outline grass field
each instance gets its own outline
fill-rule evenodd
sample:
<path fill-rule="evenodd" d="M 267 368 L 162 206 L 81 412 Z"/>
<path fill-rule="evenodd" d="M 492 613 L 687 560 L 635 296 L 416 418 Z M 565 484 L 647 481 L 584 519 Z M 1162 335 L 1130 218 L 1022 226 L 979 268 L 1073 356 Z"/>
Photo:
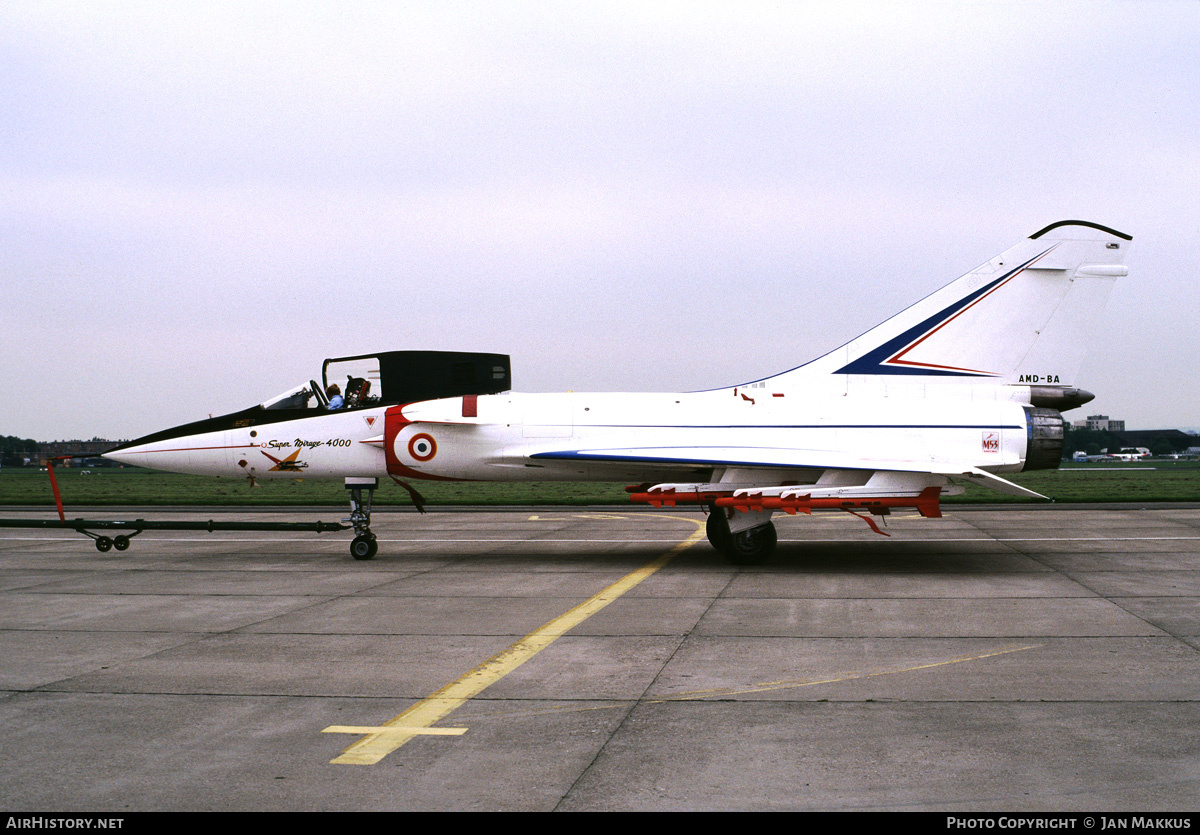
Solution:
<path fill-rule="evenodd" d="M 130 468 L 85 470 L 60 468 L 55 470 L 65 506 L 77 505 L 348 505 L 348 494 L 340 482 L 309 479 L 261 481 L 254 488 L 245 480 L 171 474 Z M 1061 502 L 1127 502 L 1200 501 L 1200 465 L 1196 462 L 1155 461 L 1126 464 L 1066 464 L 1062 469 L 1005 476 L 1011 480 Z M 552 482 L 520 483 L 417 482 L 416 487 L 432 505 L 627 504 L 623 483 Z M 38 469 L 0 469 L 0 505 L 55 506 L 46 472 Z M 1003 503 L 1031 501 L 971 486 L 964 495 L 946 498 L 945 503 Z M 374 500 L 376 505 L 406 505 L 412 503 L 404 490 L 383 480 Z"/>

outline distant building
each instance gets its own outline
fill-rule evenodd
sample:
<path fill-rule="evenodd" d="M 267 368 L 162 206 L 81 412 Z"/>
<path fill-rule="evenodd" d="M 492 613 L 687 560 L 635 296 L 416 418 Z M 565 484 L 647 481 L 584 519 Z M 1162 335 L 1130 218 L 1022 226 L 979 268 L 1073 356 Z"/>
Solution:
<path fill-rule="evenodd" d="M 1112 420 L 1106 415 L 1093 415 L 1087 417 L 1086 420 L 1075 421 L 1071 426 L 1076 429 L 1083 429 L 1091 431 L 1125 432 L 1125 420 Z"/>
<path fill-rule="evenodd" d="M 94 453 L 98 456 L 123 442 L 97 438 L 93 438 L 89 440 L 75 440 L 44 442 L 38 444 L 38 461 L 44 466 L 47 460 L 58 456 L 77 455 L 84 453 Z"/>

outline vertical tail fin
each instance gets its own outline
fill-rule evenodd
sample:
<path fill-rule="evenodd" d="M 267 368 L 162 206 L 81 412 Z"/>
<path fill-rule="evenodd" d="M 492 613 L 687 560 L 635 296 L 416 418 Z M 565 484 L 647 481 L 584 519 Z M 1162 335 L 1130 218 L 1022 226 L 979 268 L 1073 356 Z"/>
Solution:
<path fill-rule="evenodd" d="M 1090 335 L 1116 278 L 1128 274 L 1123 262 L 1132 237 L 1094 223 L 1070 220 L 1053 223 L 876 327 L 830 353 L 794 371 L 813 374 L 916 376 L 995 381 L 999 383 L 1073 385 Z"/>

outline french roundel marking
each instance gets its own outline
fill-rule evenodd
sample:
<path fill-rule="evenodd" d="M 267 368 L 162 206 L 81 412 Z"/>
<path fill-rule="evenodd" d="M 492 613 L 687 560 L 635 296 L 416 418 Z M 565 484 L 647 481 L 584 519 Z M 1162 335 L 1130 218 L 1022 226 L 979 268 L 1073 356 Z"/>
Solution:
<path fill-rule="evenodd" d="M 425 462 L 431 460 L 436 454 L 437 450 L 437 446 L 433 437 L 426 433 L 419 433 L 412 436 L 408 443 L 408 451 L 411 457 L 416 461 Z"/>

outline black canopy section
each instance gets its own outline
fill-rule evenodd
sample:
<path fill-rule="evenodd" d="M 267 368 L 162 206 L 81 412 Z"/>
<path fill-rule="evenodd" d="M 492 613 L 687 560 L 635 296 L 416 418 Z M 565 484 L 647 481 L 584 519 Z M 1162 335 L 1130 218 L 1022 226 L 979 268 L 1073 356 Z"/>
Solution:
<path fill-rule="evenodd" d="M 420 351 L 394 351 L 372 354 L 326 359 L 322 368 L 323 385 L 341 381 L 329 378 L 330 365 L 378 359 L 380 391 L 371 393 L 380 396 L 377 405 L 390 405 L 466 395 L 494 394 L 511 389 L 510 356 L 501 354 L 460 352 Z"/>

